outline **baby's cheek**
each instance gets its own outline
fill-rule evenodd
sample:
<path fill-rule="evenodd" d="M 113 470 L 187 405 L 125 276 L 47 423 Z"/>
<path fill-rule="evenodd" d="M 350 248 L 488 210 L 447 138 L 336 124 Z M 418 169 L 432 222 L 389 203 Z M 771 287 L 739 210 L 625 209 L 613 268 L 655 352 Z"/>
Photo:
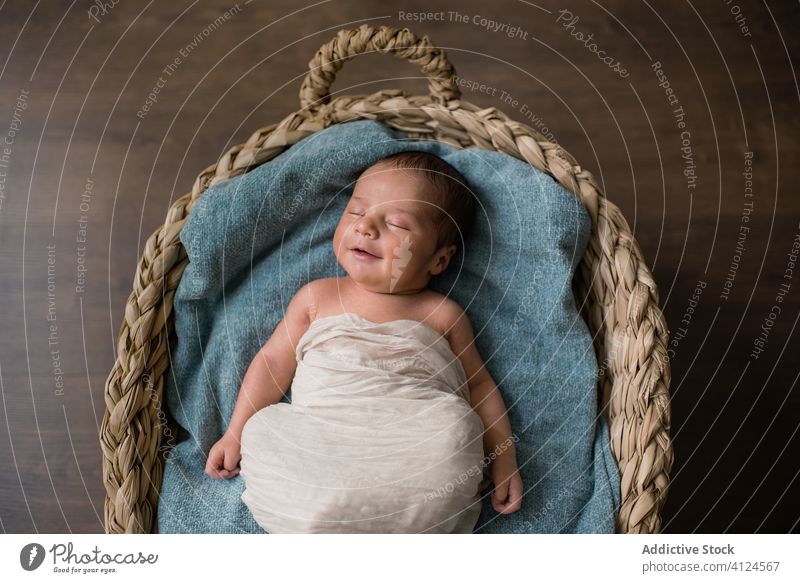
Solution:
<path fill-rule="evenodd" d="M 337 256 L 340 255 L 344 248 L 342 243 L 343 239 L 341 226 L 338 226 L 334 234 L 333 240 L 333 244 L 334 252 Z"/>
<path fill-rule="evenodd" d="M 391 256 L 401 263 L 405 265 L 413 258 L 414 252 L 414 239 L 409 233 L 396 241 L 391 250 Z"/>

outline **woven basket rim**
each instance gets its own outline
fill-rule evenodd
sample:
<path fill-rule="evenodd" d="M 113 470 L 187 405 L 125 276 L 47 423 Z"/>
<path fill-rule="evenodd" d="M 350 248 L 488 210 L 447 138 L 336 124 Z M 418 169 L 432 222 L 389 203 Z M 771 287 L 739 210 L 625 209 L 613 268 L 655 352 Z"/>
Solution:
<path fill-rule="evenodd" d="M 159 415 L 172 328 L 172 299 L 188 259 L 178 236 L 196 201 L 207 188 L 256 168 L 308 136 L 333 125 L 371 118 L 414 139 L 431 139 L 457 147 L 473 147 L 507 153 L 543 171 L 581 199 L 592 219 L 591 241 L 575 275 L 581 314 L 592 332 L 601 373 L 598 381 L 599 411 L 609 419 L 611 449 L 620 469 L 622 502 L 616 517 L 616 532 L 658 532 L 661 523 L 659 513 L 665 501 L 673 458 L 670 429 L 668 330 L 658 304 L 658 289 L 621 211 L 603 195 L 595 181 L 559 144 L 547 141 L 536 129 L 514 120 L 497 108 L 482 108 L 461 99 L 457 87 L 450 93 L 446 80 L 431 76 L 432 95 L 410 95 L 399 89 L 387 89 L 364 95 L 344 95 L 329 99 L 330 74 L 314 89 L 314 61 L 336 68 L 348 59 L 324 52 L 342 50 L 342 39 L 359 39 L 357 51 L 376 44 L 386 53 L 393 47 L 407 47 L 421 61 L 414 49 L 430 43 L 426 36 L 420 41 L 407 29 L 361 27 L 341 32 L 310 61 L 311 72 L 301 88 L 301 108 L 279 122 L 256 130 L 246 142 L 233 147 L 196 177 L 192 190 L 171 204 L 164 223 L 150 236 L 142 253 L 118 338 L 117 358 L 106 384 L 106 409 L 100 433 L 106 493 L 105 532 L 151 532 L 157 527 L 155 517 L 164 459 L 161 443 L 162 425 L 153 421 Z M 438 70 L 454 70 L 441 50 L 433 51 Z M 130 435 L 134 418 L 143 430 L 142 436 Z"/>

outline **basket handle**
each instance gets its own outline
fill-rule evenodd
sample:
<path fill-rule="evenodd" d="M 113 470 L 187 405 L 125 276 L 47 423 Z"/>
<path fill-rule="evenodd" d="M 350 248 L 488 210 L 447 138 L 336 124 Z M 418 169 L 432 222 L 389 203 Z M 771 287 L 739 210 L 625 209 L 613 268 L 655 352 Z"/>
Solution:
<path fill-rule="evenodd" d="M 329 90 L 337 72 L 347 60 L 358 54 L 376 51 L 385 53 L 389 52 L 420 66 L 423 73 L 428 77 L 430 94 L 434 101 L 443 104 L 450 100 L 458 99 L 461 95 L 454 78 L 455 70 L 442 49 L 433 46 L 427 35 L 419 39 L 406 28 L 401 29 L 385 26 L 375 28 L 363 23 L 359 28 L 340 30 L 335 38 L 321 46 L 309 63 L 309 72 L 304 80 L 299 93 L 301 107 L 312 111 L 329 102 L 330 98 Z"/>

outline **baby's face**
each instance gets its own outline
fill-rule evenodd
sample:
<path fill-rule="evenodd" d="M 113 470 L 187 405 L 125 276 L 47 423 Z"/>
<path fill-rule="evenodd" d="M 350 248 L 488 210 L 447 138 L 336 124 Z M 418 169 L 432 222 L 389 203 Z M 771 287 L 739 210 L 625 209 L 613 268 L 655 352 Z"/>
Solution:
<path fill-rule="evenodd" d="M 437 235 L 435 219 L 439 210 L 426 199 L 421 178 L 413 175 L 412 171 L 393 168 L 379 163 L 366 170 L 357 182 L 352 196 L 337 226 L 333 241 L 335 255 L 352 280 L 362 288 L 379 293 L 414 293 L 425 288 L 431 276 L 444 270 L 456 248 L 452 245 L 436 249 Z"/>

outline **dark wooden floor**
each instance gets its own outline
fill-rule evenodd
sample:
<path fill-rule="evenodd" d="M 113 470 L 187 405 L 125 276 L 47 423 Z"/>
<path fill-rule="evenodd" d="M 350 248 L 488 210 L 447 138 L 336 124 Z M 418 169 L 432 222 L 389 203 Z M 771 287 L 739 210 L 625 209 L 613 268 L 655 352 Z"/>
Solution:
<path fill-rule="evenodd" d="M 299 107 L 297 94 L 311 55 L 338 30 L 365 22 L 408 27 L 444 47 L 462 77 L 496 90 L 464 90 L 464 100 L 499 108 L 520 121 L 550 132 L 592 173 L 627 216 L 658 283 L 673 339 L 672 402 L 675 463 L 664 519 L 664 532 L 789 532 L 798 530 L 799 411 L 797 344 L 800 268 L 789 255 L 800 231 L 798 81 L 798 11 L 796 2 L 626 2 L 615 0 L 569 2 L 570 19 L 558 2 L 385 2 L 378 6 L 350 0 L 305 4 L 285 1 L 240 3 L 236 6 L 220 1 L 142 3 L 120 2 L 104 14 L 88 2 L 0 2 L 0 293 L 0 387 L 2 396 L 0 447 L 0 528 L 5 532 L 102 532 L 103 497 L 98 430 L 102 417 L 104 383 L 115 356 L 115 339 L 139 253 L 173 200 L 189 190 L 197 173 L 257 128 L 277 121 Z M 413 66 L 386 56 L 366 56 L 346 65 L 332 90 L 360 94 L 389 86 L 424 93 L 427 85 Z M 147 112 L 142 109 L 165 67 L 183 55 Z M 442 12 L 442 20 L 419 23 L 400 19 L 419 11 Z M 516 36 L 488 29 L 482 18 L 520 28 Z M 607 66 L 592 50 L 604 50 L 626 74 Z M 665 80 L 655 69 L 662 70 L 678 103 L 670 105 Z M 755 342 L 766 337 L 762 353 L 754 355 Z M 752 192 L 748 191 L 744 171 L 752 170 Z M 588 44 L 577 35 L 594 35 Z"/>

